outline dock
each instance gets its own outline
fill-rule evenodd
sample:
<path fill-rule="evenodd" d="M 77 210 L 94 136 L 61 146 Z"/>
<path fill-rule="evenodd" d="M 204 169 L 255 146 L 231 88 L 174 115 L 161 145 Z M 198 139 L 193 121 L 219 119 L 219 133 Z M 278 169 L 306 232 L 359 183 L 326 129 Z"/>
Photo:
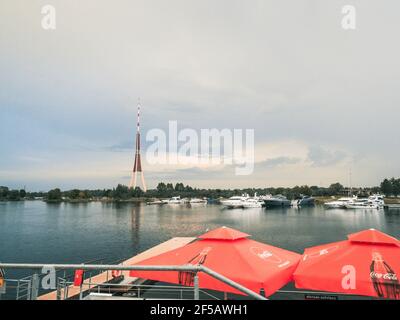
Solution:
<path fill-rule="evenodd" d="M 131 265 L 154 256 L 176 249 L 185 245 L 197 239 L 193 237 L 176 237 L 169 240 L 147 250 L 122 262 L 121 265 Z M 103 284 L 110 280 L 110 272 L 104 272 L 90 278 L 85 279 L 85 284 L 82 285 L 82 289 L 76 286 L 70 285 L 67 290 L 67 298 L 70 298 L 79 295 L 81 291 L 84 292 L 92 288 L 96 285 Z M 57 291 L 52 291 L 52 292 L 39 296 L 38 300 L 57 300 Z M 129 284 L 134 282 L 138 280 L 138 278 L 130 277 L 129 275 L 129 271 L 122 271 L 122 274 L 124 277 L 123 283 Z M 92 285 L 88 284 L 92 282 Z M 62 296 L 64 293 L 62 291 Z"/>

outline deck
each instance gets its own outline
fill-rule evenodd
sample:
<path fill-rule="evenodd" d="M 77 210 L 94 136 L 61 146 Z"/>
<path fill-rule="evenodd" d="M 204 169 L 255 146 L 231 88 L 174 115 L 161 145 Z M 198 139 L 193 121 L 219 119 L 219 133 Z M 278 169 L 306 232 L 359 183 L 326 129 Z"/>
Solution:
<path fill-rule="evenodd" d="M 183 246 L 196 239 L 192 237 L 176 237 L 169 240 L 147 250 L 121 263 L 123 265 L 131 265 L 139 262 L 146 259 Z M 79 295 L 80 291 L 84 292 L 88 290 L 93 287 L 93 284 L 101 284 L 106 282 L 111 279 L 109 279 L 109 272 L 104 272 L 90 278 L 92 284 L 90 287 L 88 283 L 89 279 L 85 279 L 86 284 L 83 285 L 82 288 L 72 285 L 68 287 L 67 293 L 69 298 L 74 296 Z M 38 297 L 38 300 L 57 300 L 57 294 L 56 290 Z M 124 279 L 123 283 L 131 283 L 138 279 L 129 276 L 129 271 L 122 271 L 122 275 L 124 275 Z"/>

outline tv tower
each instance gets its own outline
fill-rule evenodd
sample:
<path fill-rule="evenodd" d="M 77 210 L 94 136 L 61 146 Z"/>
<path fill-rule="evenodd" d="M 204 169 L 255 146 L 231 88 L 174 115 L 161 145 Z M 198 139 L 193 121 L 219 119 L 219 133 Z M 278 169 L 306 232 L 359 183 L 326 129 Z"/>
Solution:
<path fill-rule="evenodd" d="M 137 124 L 136 141 L 135 156 L 133 169 L 132 176 L 129 186 L 131 188 L 136 188 L 137 184 L 137 174 L 140 173 L 141 175 L 141 180 L 143 189 L 146 193 L 147 188 L 145 183 L 144 174 L 142 170 L 141 160 L 140 149 L 140 109 L 141 105 L 140 104 L 140 100 L 138 101 L 137 110 Z"/>

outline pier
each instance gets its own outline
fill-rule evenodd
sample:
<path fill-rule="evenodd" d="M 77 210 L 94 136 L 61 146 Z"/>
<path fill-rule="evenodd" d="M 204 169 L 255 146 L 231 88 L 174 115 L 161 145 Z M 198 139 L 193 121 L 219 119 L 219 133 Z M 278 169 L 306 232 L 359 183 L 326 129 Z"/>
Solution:
<path fill-rule="evenodd" d="M 112 279 L 110 271 L 109 270 L 89 278 L 84 280 L 85 281 L 81 287 L 71 285 L 64 289 L 61 289 L 61 292 L 53 291 L 49 293 L 39 296 L 37 300 L 57 300 L 57 294 L 60 294 L 67 299 L 77 296 L 83 292 L 91 289 L 96 284 L 104 284 Z M 169 240 L 147 250 L 122 262 L 121 265 L 129 265 L 140 262 L 140 261 L 163 253 L 183 246 L 195 240 L 195 237 L 176 237 Z M 124 277 L 122 284 L 128 285 L 135 282 L 139 280 L 138 278 L 134 278 L 129 276 L 129 271 L 123 270 L 121 272 Z M 90 283 L 94 283 L 91 287 Z"/>

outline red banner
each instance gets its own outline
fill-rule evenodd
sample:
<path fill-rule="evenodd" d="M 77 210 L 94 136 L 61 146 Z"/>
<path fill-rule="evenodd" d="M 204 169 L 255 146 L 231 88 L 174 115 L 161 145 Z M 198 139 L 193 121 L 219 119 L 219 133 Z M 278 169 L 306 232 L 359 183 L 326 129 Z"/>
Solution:
<path fill-rule="evenodd" d="M 80 269 L 79 269 L 75 271 L 74 280 L 74 286 L 81 286 L 82 282 L 83 284 L 84 275 L 84 271 Z"/>

